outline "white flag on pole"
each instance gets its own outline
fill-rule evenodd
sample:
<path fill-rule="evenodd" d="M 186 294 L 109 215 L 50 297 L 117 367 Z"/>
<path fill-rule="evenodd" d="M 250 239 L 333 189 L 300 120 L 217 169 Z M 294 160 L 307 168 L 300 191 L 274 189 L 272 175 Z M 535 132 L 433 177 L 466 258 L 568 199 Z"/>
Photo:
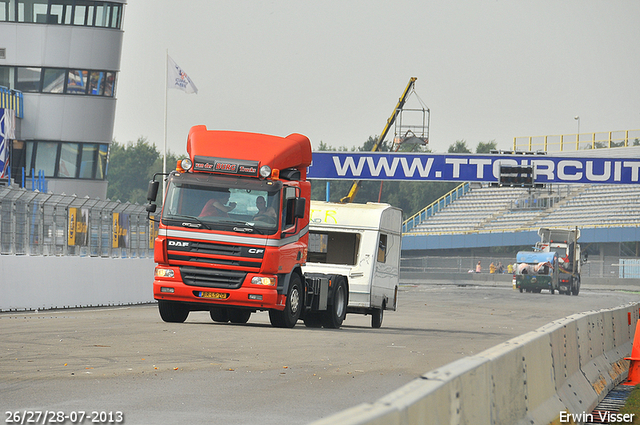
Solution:
<path fill-rule="evenodd" d="M 179 89 L 187 93 L 197 93 L 197 88 L 187 74 L 174 62 L 172 58 L 167 55 L 168 65 L 167 88 L 172 88 Z"/>

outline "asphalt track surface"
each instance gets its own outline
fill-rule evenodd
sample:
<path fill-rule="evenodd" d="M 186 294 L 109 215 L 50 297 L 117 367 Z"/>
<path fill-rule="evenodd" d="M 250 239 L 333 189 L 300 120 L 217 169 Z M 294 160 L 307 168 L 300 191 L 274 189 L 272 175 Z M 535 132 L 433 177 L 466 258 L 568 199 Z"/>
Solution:
<path fill-rule="evenodd" d="M 305 424 L 363 402 L 372 402 L 429 371 L 463 357 L 475 354 L 555 320 L 575 313 L 608 308 L 640 301 L 639 293 L 583 289 L 579 296 L 519 293 L 508 287 L 433 285 L 401 285 L 398 312 L 386 312 L 381 329 L 370 328 L 370 316 L 349 315 L 340 330 L 305 328 L 301 321 L 294 329 L 271 328 L 267 313 L 255 313 L 246 325 L 214 324 L 206 312 L 192 312 L 184 324 L 162 323 L 155 305 L 13 313 L 0 313 L 0 411 L 6 424 L 9 411 L 123 412 L 125 424 Z"/>

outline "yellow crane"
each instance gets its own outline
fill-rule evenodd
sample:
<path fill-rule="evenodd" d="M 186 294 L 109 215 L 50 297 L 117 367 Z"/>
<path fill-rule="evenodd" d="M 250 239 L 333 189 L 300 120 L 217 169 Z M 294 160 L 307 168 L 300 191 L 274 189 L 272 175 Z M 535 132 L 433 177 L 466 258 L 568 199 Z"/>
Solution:
<path fill-rule="evenodd" d="M 394 123 L 398 115 L 402 109 L 410 92 L 413 88 L 417 77 L 411 77 L 409 82 L 398 102 L 391 116 L 387 121 L 385 126 L 377 141 L 374 145 L 371 151 L 374 152 L 378 151 L 383 142 L 389 130 Z M 353 183 L 347 196 L 340 199 L 340 203 L 351 203 L 358 192 L 361 182 L 360 180 L 355 180 Z"/>

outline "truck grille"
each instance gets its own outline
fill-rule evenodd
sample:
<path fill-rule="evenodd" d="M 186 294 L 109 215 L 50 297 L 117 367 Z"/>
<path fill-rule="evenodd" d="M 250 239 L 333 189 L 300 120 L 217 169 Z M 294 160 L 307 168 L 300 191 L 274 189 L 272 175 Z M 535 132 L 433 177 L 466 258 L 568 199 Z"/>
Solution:
<path fill-rule="evenodd" d="M 227 244 L 198 241 L 190 241 L 174 239 L 167 239 L 168 257 L 169 260 L 175 262 L 186 262 L 196 264 L 241 267 L 255 271 L 259 270 L 261 266 L 261 261 L 264 255 L 264 247 L 243 246 Z"/>
<path fill-rule="evenodd" d="M 247 273 L 239 271 L 225 270 L 205 268 L 181 266 L 180 271 L 183 281 L 186 285 L 195 286 L 216 288 L 235 289 L 240 288 L 244 280 Z"/>
<path fill-rule="evenodd" d="M 253 268 L 258 271 L 262 263 L 258 262 L 245 261 L 237 260 L 220 259 L 205 257 L 192 257 L 183 255 L 179 255 L 169 254 L 168 257 L 169 260 L 186 262 L 211 264 L 224 265 L 237 266 L 245 268 Z"/>

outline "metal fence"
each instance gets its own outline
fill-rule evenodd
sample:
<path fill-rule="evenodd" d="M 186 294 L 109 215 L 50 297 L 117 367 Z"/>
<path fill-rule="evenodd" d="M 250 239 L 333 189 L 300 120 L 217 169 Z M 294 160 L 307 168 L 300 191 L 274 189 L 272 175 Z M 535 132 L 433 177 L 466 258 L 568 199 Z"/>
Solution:
<path fill-rule="evenodd" d="M 147 214 L 143 206 L 134 204 L 56 194 L 38 192 L 12 186 L 0 187 L 0 254 L 5 255 L 112 257 L 125 258 L 144 258 L 153 256 L 153 240 L 157 233 L 157 227 L 147 219 Z"/>
<path fill-rule="evenodd" d="M 486 257 L 472 256 L 448 257 L 432 256 L 401 258 L 401 273 L 410 274 L 420 273 L 426 276 L 430 273 L 447 274 L 474 272 L 479 260 L 481 264 L 481 273 L 490 273 L 490 266 L 492 262 L 496 267 L 500 262 L 504 269 L 504 273 L 507 273 L 507 264 L 515 262 L 515 255 L 510 256 L 498 256 Z M 611 256 L 607 256 L 602 259 L 591 258 L 581 267 L 581 277 L 606 278 L 637 278 L 640 274 L 640 261 L 636 259 L 628 259 Z"/>

